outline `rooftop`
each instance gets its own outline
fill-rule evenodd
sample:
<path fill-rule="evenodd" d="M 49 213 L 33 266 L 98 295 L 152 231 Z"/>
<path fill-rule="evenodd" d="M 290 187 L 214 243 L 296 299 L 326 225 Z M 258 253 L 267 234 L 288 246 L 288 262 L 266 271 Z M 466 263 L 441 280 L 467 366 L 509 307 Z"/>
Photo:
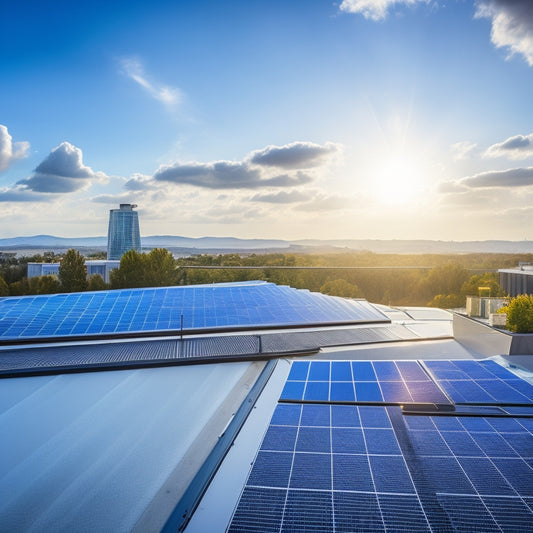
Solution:
<path fill-rule="evenodd" d="M 533 355 L 510 356 L 504 334 L 440 309 L 380 307 L 361 300 L 346 300 L 264 283 L 229 284 L 62 295 L 0 299 L 0 425 L 10 438 L 0 440 L 0 523 L 9 531 L 310 531 L 465 531 L 479 526 L 485 531 L 528 531 L 533 521 Z M 29 328 L 35 316 L 67 316 L 92 317 L 93 322 L 124 324 L 132 304 L 131 324 L 155 315 L 159 319 L 147 329 L 120 327 L 110 331 L 85 329 L 82 333 L 58 328 L 42 336 Z M 180 317 L 185 309 L 191 319 L 176 329 L 165 316 Z M 19 334 L 8 333 L 7 315 L 15 321 Z M 96 294 L 105 305 L 91 306 Z M 109 317 L 115 308 L 121 308 L 120 316 Z"/>

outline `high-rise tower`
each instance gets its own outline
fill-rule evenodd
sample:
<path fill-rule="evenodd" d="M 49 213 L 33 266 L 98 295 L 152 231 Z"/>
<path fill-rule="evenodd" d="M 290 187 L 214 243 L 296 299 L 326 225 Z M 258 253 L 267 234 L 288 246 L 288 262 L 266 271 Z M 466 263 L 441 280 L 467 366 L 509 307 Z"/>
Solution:
<path fill-rule="evenodd" d="M 108 235 L 107 260 L 119 260 L 124 253 L 132 249 L 141 253 L 141 246 L 138 213 L 132 210 L 138 206 L 135 204 L 120 204 L 120 209 L 110 209 Z"/>

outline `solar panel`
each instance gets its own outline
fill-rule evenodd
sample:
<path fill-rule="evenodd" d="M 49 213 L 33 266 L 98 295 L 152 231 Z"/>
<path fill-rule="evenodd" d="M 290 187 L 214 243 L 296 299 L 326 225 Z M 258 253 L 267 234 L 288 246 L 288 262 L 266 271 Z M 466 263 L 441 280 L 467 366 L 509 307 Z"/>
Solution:
<path fill-rule="evenodd" d="M 322 325 L 342 323 L 390 322 L 386 316 L 366 301 L 339 298 L 264 282 L 246 282 L 242 283 L 105 291 L 94 293 L 78 293 L 0 298 L 0 339 L 8 339 L 153 331 L 180 330 L 182 323 L 184 330 L 270 326 L 307 325 Z"/>
<path fill-rule="evenodd" d="M 450 404 L 449 400 L 438 386 L 428 375 L 417 361 L 360 361 L 356 362 L 344 361 L 296 361 L 292 365 L 288 379 L 280 398 L 285 401 L 307 401 L 375 403 L 375 402 L 400 403 L 422 402 L 440 404 Z"/>
<path fill-rule="evenodd" d="M 331 398 L 325 403 L 306 403 L 304 395 L 311 383 L 345 384 L 351 371 L 351 385 L 357 385 L 356 377 L 363 377 L 381 387 L 385 383 L 403 382 L 408 391 L 411 383 L 431 381 L 420 365 L 413 364 L 362 362 L 347 365 L 345 361 L 294 361 L 288 378 L 233 516 L 228 531 L 486 531 L 533 531 L 533 422 L 527 418 L 489 418 L 477 416 L 404 416 L 400 407 L 392 405 L 338 404 Z M 461 372 L 461 381 L 493 380 L 495 376 L 502 381 L 517 380 L 515 376 L 492 361 L 477 365 L 449 362 L 430 365 L 447 374 Z M 303 387 L 299 403 L 283 403 L 283 398 L 300 383 Z M 518 416 L 530 413 L 532 406 L 515 408 Z"/>
<path fill-rule="evenodd" d="M 533 385 L 519 378 L 514 374 L 491 360 L 482 361 L 464 360 L 462 361 L 425 361 L 424 364 L 436 378 L 442 387 L 455 403 L 479 403 L 484 404 L 499 403 L 523 403 L 527 404 L 533 402 Z"/>

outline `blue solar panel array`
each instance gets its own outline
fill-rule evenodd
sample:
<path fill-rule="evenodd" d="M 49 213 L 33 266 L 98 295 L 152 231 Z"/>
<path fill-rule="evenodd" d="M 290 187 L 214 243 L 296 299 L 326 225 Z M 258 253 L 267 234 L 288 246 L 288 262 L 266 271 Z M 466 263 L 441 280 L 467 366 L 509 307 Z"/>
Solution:
<path fill-rule="evenodd" d="M 446 361 L 444 360 L 438 361 L 432 360 L 424 363 L 435 377 L 451 399 L 456 403 L 478 403 L 482 404 L 503 403 L 523 403 L 528 404 L 533 402 L 533 385 L 521 379 L 492 360 L 477 361 L 469 360 Z"/>
<path fill-rule="evenodd" d="M 417 361 L 313 361 L 297 361 L 292 364 L 291 370 L 281 396 L 281 400 L 306 401 L 355 402 L 378 402 L 397 403 L 424 402 L 440 404 L 450 404 L 448 399 Z"/>
<path fill-rule="evenodd" d="M 306 403 L 304 398 L 301 403 L 278 403 L 229 526 L 230 532 L 319 531 L 323 532 L 380 531 L 533 531 L 533 419 L 441 416 L 403 416 L 400 406 L 322 404 Z M 313 383 L 309 378 L 319 377 L 333 385 L 337 376 L 345 377 L 349 368 L 339 360 L 312 368 L 315 361 L 307 366 L 294 362 L 287 382 Z M 392 376 L 397 374 L 420 378 L 417 367 L 396 362 L 394 367 L 375 362 L 359 367 L 365 377 Z M 505 380 L 509 371 L 483 363 L 480 367 Z M 466 374 L 479 368 L 466 366 L 461 370 Z M 516 414 L 530 408 L 516 406 Z M 351 365 L 352 378 L 357 375 Z"/>
<path fill-rule="evenodd" d="M 0 339 L 109 334 L 117 333 L 179 330 L 183 316 L 183 330 L 242 327 L 375 322 L 389 322 L 388 318 L 366 301 L 348 300 L 264 282 L 250 282 L 194 286 L 136 289 L 79 293 L 0 298 Z"/>

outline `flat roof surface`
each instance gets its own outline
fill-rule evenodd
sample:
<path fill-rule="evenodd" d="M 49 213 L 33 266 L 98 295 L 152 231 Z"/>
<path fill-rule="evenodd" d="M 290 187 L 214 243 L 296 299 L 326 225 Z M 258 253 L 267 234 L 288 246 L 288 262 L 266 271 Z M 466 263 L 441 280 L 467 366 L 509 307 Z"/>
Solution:
<path fill-rule="evenodd" d="M 252 363 L 223 364 L 48 376 L 3 379 L 0 384 L 0 425 L 2 432 L 0 443 L 0 531 L 105 531 L 122 532 L 131 531 L 144 512 L 152 503 L 171 474 L 178 466 L 198 435 Z"/>
<path fill-rule="evenodd" d="M 533 267 L 528 267 L 530 268 L 519 269 L 521 268 L 509 269 L 499 269 L 498 272 L 501 273 L 520 274 L 525 275 L 529 275 L 533 276 Z"/>
<path fill-rule="evenodd" d="M 20 330 L 15 334 L 32 342 L 25 348 L 3 345 L 0 349 L 1 368 L 22 370 L 16 377 L 0 377 L 0 426 L 8 438 L 0 439 L 0 527 L 10 531 L 178 531 L 194 532 L 343 531 L 531 531 L 533 522 L 533 378 L 531 356 L 488 358 L 452 336 L 452 314 L 443 311 L 414 308 L 394 309 L 257 282 L 0 299 L 0 332 L 15 318 Z M 174 330 L 174 337 L 94 340 L 91 326 L 101 332 L 137 333 L 140 327 Z M 215 356 L 231 354 L 255 355 L 255 351 L 271 361 L 211 362 Z M 184 315 L 184 328 L 201 330 L 182 341 L 173 324 Z M 283 352 L 310 346 L 322 349 L 315 356 Z M 239 327 L 242 323 L 258 327 L 245 333 L 225 329 L 229 323 Z M 24 372 L 46 367 L 50 375 L 28 377 Z M 165 358 L 175 364 L 183 366 L 148 367 Z M 101 365 L 111 360 L 118 370 L 103 371 Z M 131 362 L 145 361 L 147 368 L 131 369 Z M 38 343 L 52 330 L 53 344 Z M 262 332 L 261 327 L 272 323 L 281 327 Z"/>
<path fill-rule="evenodd" d="M 365 300 L 350 300 L 263 282 L 244 282 L 238 283 L 136 289 L 0 298 L 0 340 L 95 335 L 109 335 L 123 333 L 202 330 L 347 323 L 389 322 L 389 318 Z"/>

